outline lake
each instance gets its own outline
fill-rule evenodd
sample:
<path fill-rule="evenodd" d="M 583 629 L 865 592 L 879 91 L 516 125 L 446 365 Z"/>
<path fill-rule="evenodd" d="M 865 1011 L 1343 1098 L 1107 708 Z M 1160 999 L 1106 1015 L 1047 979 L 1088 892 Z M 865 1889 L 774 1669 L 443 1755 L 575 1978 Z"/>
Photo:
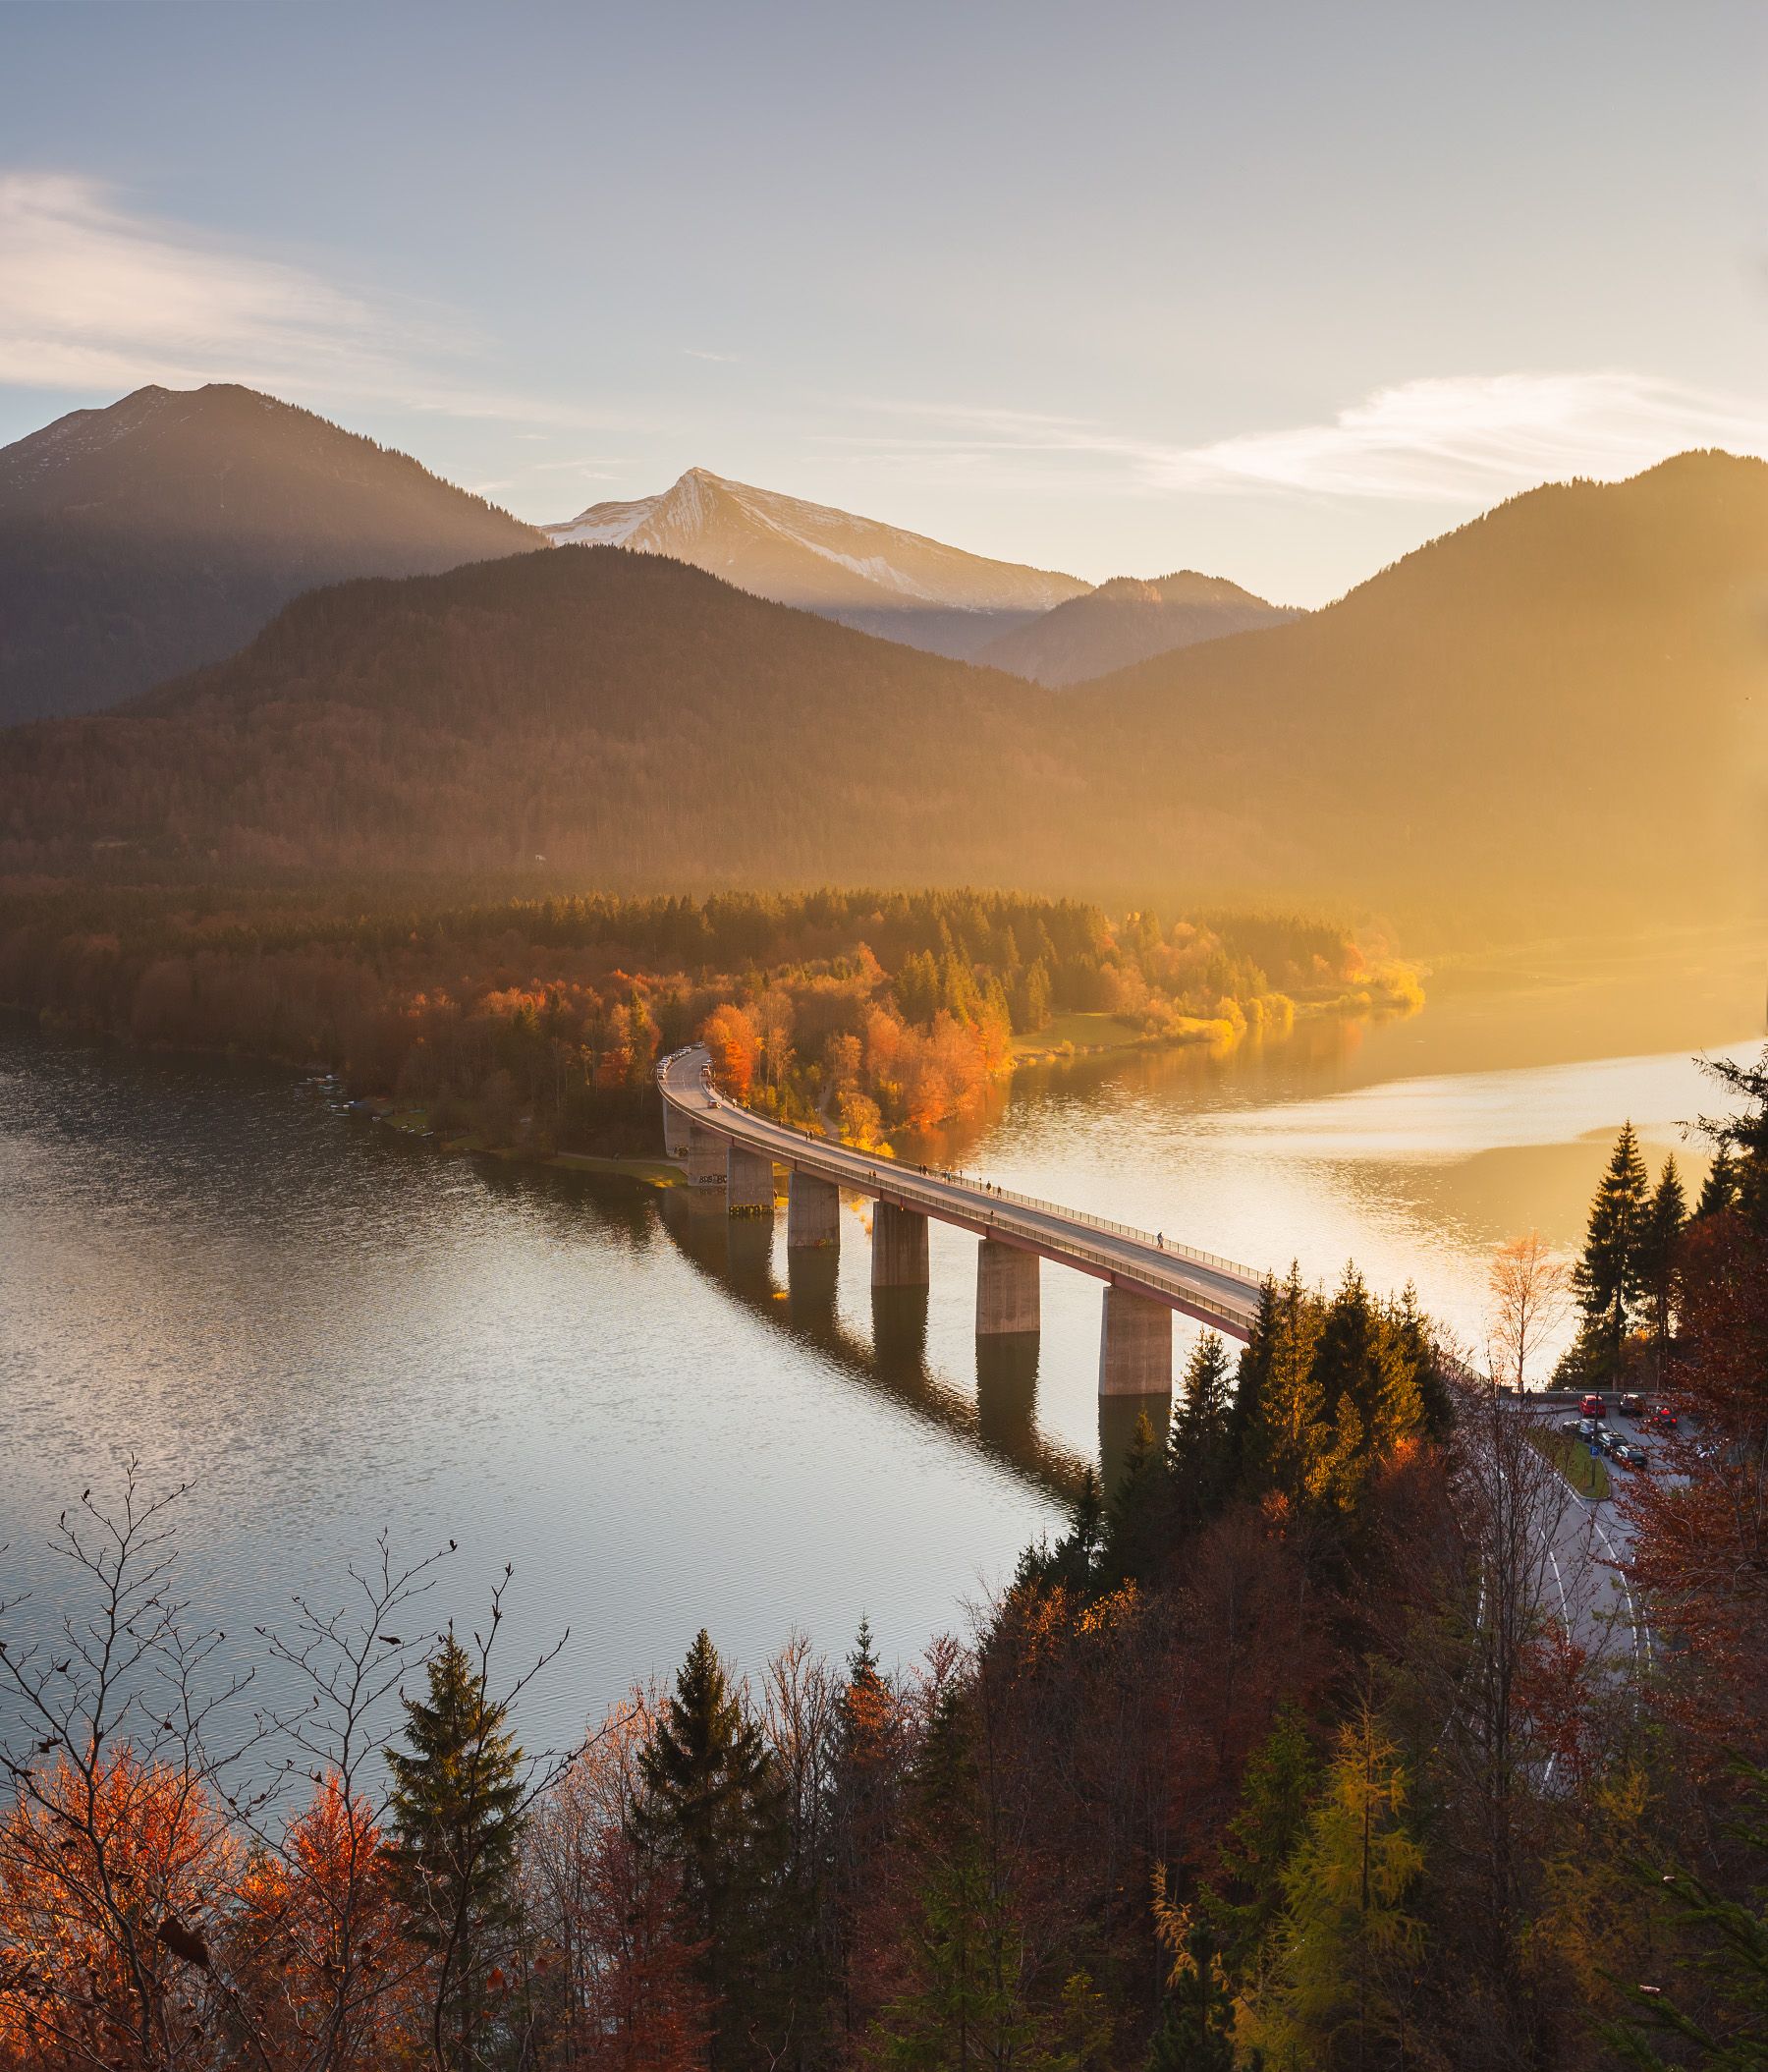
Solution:
<path fill-rule="evenodd" d="M 474 1624 L 505 1562 L 513 1563 L 508 1665 L 571 1634 L 521 1713 L 529 1745 L 567 1740 L 636 1678 L 672 1669 L 699 1625 L 750 1669 L 795 1626 L 839 1652 L 865 1613 L 888 1659 L 908 1659 L 1010 1575 L 1020 1548 L 1060 1525 L 1075 1479 L 1124 1432 L 1101 1425 L 1096 1390 L 1099 1285 L 1046 1264 L 1038 1352 L 990 1351 L 979 1373 L 973 1327 L 974 1240 L 934 1226 L 930 1292 L 873 1307 L 861 1203 L 845 1205 L 841 1254 L 786 1259 L 783 1224 L 705 1217 L 635 1186 L 440 1157 L 352 1115 L 311 1083 L 267 1070 L 75 1046 L 17 1030 L 0 1036 L 0 1527 L 7 1591 L 29 1587 L 40 1625 L 64 1587 L 42 1541 L 57 1513 L 87 1484 L 110 1489 L 131 1453 L 153 1487 L 187 1480 L 185 1584 L 201 1612 L 238 1636 L 284 1618 L 292 1593 L 341 1599 L 344 1566 L 386 1530 L 406 1555 L 457 1540 L 427 1614 Z M 914 1151 L 1243 1260 L 1332 1280 L 1352 1258 L 1377 1289 L 1414 1282 L 1423 1304 L 1468 1339 L 1479 1331 L 1486 1259 L 1500 1241 L 1531 1226 L 1571 1249 L 1618 1124 L 1630 1116 L 1656 1160 L 1673 1148 L 1695 1183 L 1704 1160 L 1678 1126 L 1716 1102 L 1691 1053 L 1752 1055 L 1761 1038 L 1760 946 L 1685 941 L 1588 964 L 1568 951 L 1471 962 L 1431 974 L 1425 1010 L 1402 1021 L 1309 1021 L 1280 1043 L 1104 1055 L 1022 1071 L 989 1118 Z"/>

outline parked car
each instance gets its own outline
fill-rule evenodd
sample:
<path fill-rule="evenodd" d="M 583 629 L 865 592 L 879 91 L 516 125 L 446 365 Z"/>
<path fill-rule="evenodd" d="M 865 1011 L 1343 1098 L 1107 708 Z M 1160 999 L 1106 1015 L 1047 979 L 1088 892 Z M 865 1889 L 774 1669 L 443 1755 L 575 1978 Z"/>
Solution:
<path fill-rule="evenodd" d="M 1620 1447 L 1625 1443 L 1612 1428 L 1604 1427 L 1598 1430 L 1597 1442 L 1609 1457 L 1617 1457 Z"/>
<path fill-rule="evenodd" d="M 1651 1429 L 1662 1431 L 1668 1431 L 1676 1429 L 1679 1424 L 1678 1414 L 1662 1405 L 1657 1405 L 1649 1414 L 1647 1422 Z"/>
<path fill-rule="evenodd" d="M 1600 1421 L 1606 1417 L 1606 1409 L 1604 1399 L 1601 1395 L 1592 1393 L 1583 1395 L 1579 1406 L 1580 1414 L 1586 1419 Z"/>
<path fill-rule="evenodd" d="M 1585 1417 L 1578 1421 L 1578 1435 L 1586 1441 L 1595 1442 L 1598 1438 L 1601 1428 L 1595 1418 Z"/>
<path fill-rule="evenodd" d="M 1646 1469 L 1649 1464 L 1649 1456 L 1645 1448 L 1632 1441 L 1619 1441 L 1613 1449 L 1614 1458 L 1630 1469 Z"/>
<path fill-rule="evenodd" d="M 1619 1414 L 1630 1419 L 1640 1419 L 1645 1413 L 1645 1402 L 1639 1394 L 1630 1392 L 1622 1395 L 1619 1405 Z"/>

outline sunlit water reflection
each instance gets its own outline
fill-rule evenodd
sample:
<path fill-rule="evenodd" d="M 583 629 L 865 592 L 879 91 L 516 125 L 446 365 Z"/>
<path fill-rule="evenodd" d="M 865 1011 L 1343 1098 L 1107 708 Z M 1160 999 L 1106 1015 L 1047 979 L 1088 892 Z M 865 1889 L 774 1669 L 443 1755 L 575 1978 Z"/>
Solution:
<path fill-rule="evenodd" d="M 134 1451 L 153 1484 L 190 1478 L 190 1582 L 204 1610 L 242 1636 L 304 1589 L 326 1598 L 384 1525 L 410 1553 L 459 1540 L 430 1613 L 472 1620 L 505 1560 L 515 1563 L 510 1662 L 572 1631 L 564 1652 L 524 1708 L 529 1742 L 564 1739 L 635 1677 L 672 1666 L 699 1624 L 750 1667 L 795 1624 L 837 1651 L 866 1612 L 890 1655 L 911 1655 L 1010 1569 L 1020 1547 L 1061 1518 L 1064 1491 L 1099 1448 L 1097 1284 L 1046 1266 L 1042 1344 L 978 1353 L 973 1335 L 974 1240 L 935 1226 L 928 1295 L 872 1302 L 861 1204 L 846 1204 L 841 1255 L 786 1260 L 783 1228 L 695 1216 L 641 1192 L 435 1157 L 337 1112 L 310 1087 L 271 1073 L 74 1048 L 17 1033 L 0 1037 L 0 1527 L 8 1587 L 31 1586 L 46 1617 L 62 1586 L 42 1540 L 60 1506 Z M 1305 1025 L 1291 1041 L 1230 1054 L 1143 1053 L 1025 1073 L 989 1125 L 934 1148 L 1005 1184 L 1138 1223 L 1247 1261 L 1333 1279 L 1353 1257 L 1377 1288 L 1414 1281 L 1425 1304 L 1468 1335 L 1477 1329 L 1491 1247 L 1531 1224 L 1569 1247 L 1616 1126 L 1630 1115 L 1654 1148 L 1701 1162 L 1677 1126 L 1713 1102 L 1691 1051 L 1753 1052 L 1760 961 L 1656 957 L 1619 973 L 1445 975 L 1409 1022 Z"/>

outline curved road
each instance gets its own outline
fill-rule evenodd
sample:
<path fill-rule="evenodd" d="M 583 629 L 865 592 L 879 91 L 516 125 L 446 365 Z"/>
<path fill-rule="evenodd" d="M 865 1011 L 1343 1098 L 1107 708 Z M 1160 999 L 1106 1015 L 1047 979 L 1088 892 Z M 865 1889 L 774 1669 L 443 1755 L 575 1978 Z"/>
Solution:
<path fill-rule="evenodd" d="M 988 1187 L 965 1176 L 907 1165 L 762 1118 L 725 1098 L 711 1084 L 711 1053 L 698 1044 L 667 1056 L 657 1067 L 657 1085 L 665 1102 L 693 1125 L 774 1161 L 859 1194 L 1033 1253 L 1175 1309 L 1226 1334 L 1245 1339 L 1256 1312 L 1263 1276 L 1243 1266 L 1080 1211 Z"/>

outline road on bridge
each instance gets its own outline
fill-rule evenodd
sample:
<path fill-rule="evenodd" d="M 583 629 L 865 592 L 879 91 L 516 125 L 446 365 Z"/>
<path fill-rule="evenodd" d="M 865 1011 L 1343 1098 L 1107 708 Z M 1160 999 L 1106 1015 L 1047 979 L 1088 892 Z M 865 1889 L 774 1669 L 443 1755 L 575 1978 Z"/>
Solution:
<path fill-rule="evenodd" d="M 1239 1339 L 1248 1336 L 1264 1277 L 1245 1267 L 1125 1225 L 992 1187 L 967 1176 L 909 1165 L 768 1120 L 727 1099 L 711 1085 L 711 1057 L 703 1045 L 672 1053 L 657 1069 L 662 1097 L 697 1128 L 714 1133 L 754 1153 L 846 1189 L 1039 1255 L 1169 1307 Z"/>

